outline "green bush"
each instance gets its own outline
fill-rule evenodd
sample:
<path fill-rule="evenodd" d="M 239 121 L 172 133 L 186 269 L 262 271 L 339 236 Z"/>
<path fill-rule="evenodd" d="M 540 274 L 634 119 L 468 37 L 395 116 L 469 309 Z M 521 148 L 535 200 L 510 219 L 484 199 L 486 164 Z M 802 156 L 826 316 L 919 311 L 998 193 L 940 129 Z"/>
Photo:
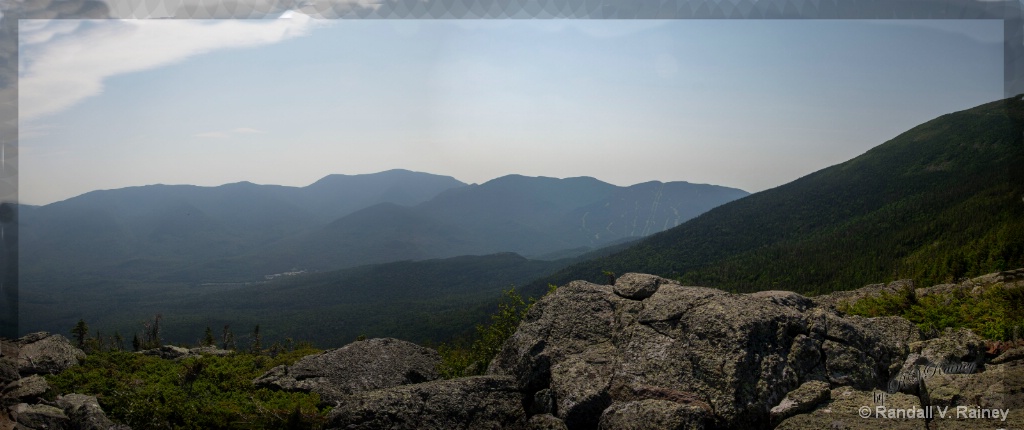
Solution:
<path fill-rule="evenodd" d="M 963 289 L 958 289 L 946 294 L 937 294 L 916 298 L 912 291 L 909 294 L 903 291 L 897 294 L 883 293 L 877 296 L 864 298 L 841 309 L 847 312 L 867 317 L 888 316 L 892 315 L 901 316 L 913 322 L 926 332 L 936 333 L 948 328 L 967 327 L 983 338 L 1000 341 L 1017 340 L 1024 331 L 1024 287 L 1008 287 L 1001 284 L 994 284 L 976 296 Z"/>
<path fill-rule="evenodd" d="M 95 395 L 109 418 L 137 429 L 261 429 L 282 428 L 307 429 L 322 428 L 327 411 L 318 408 L 319 396 L 315 394 L 289 393 L 254 387 L 252 380 L 276 365 L 291 363 L 302 357 L 319 351 L 306 349 L 281 354 L 276 357 L 239 353 L 221 357 L 205 356 L 174 361 L 134 353 L 115 351 L 90 354 L 82 365 L 73 367 L 58 375 L 48 377 L 49 384 L 62 393 L 74 392 Z"/>

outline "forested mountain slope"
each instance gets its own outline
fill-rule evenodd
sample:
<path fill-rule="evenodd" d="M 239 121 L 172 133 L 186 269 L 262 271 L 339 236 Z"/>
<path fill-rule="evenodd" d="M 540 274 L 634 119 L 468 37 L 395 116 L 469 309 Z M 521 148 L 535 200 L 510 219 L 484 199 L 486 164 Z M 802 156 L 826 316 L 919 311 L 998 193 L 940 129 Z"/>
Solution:
<path fill-rule="evenodd" d="M 1024 104 L 1018 96 L 939 117 L 920 125 L 850 161 L 815 172 L 790 183 L 722 205 L 678 227 L 650 237 L 619 253 L 571 266 L 553 276 L 536 281 L 530 288 L 539 290 L 548 283 L 563 283 L 575 279 L 606 280 L 603 271 L 652 273 L 679 279 L 687 284 L 716 287 L 736 291 L 783 289 L 806 293 L 823 293 L 896 278 L 913 278 L 924 285 L 962 278 L 1024 265 L 1024 154 L 1021 137 L 1024 126 Z"/>

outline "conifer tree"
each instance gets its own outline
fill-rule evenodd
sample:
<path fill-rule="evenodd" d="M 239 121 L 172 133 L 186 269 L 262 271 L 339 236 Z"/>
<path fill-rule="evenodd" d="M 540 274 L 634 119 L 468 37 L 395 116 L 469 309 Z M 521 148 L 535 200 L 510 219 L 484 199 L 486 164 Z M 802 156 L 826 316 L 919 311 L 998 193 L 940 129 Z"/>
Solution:
<path fill-rule="evenodd" d="M 78 348 L 83 349 L 85 348 L 85 343 L 89 330 L 88 325 L 81 318 L 78 323 L 74 327 L 71 331 L 75 338 L 76 339 Z"/>
<path fill-rule="evenodd" d="M 204 337 L 202 342 L 202 346 L 213 346 L 215 341 L 214 340 L 211 328 L 208 325 L 205 330 L 205 332 Z"/>

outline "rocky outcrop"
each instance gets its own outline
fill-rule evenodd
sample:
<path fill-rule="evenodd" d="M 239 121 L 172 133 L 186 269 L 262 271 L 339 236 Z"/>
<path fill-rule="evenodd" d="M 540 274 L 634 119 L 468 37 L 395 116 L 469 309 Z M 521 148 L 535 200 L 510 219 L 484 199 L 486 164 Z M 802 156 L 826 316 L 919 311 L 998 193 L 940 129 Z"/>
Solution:
<path fill-rule="evenodd" d="M 328 405 L 334 405 L 344 397 L 352 393 L 431 381 L 439 377 L 436 368 L 440 361 L 440 356 L 435 350 L 421 347 L 412 343 L 395 339 L 386 338 L 357 341 L 344 347 L 305 357 L 290 366 L 277 366 L 253 381 L 255 385 L 290 391 L 311 392 L 319 394 L 322 402 Z"/>
<path fill-rule="evenodd" d="M 9 408 L 11 417 L 21 428 L 36 429 L 68 429 L 70 425 L 70 421 L 63 410 L 53 406 L 38 404 L 31 404 L 21 403 Z"/>
<path fill-rule="evenodd" d="M 43 398 L 45 394 L 51 392 L 50 386 L 42 376 L 36 375 L 30 375 L 30 376 L 13 381 L 8 384 L 0 391 L 0 395 L 5 405 L 20 403 L 33 403 L 37 402 Z"/>
<path fill-rule="evenodd" d="M 61 335 L 42 332 L 37 332 L 25 336 L 19 339 L 17 355 L 18 371 L 20 375 L 37 374 L 57 374 L 78 363 L 85 358 L 85 353 L 71 344 L 68 339 Z"/>
<path fill-rule="evenodd" d="M 71 424 L 70 429 L 75 430 L 108 430 L 115 427 L 123 429 L 127 426 L 118 427 L 108 418 L 98 403 L 96 397 L 82 394 L 68 394 L 57 399 L 55 403 L 60 407 L 69 418 Z"/>
<path fill-rule="evenodd" d="M 887 284 L 882 283 L 869 285 L 853 290 L 843 291 L 839 291 L 813 298 L 814 302 L 821 306 L 836 308 L 845 304 L 849 304 L 868 297 L 876 297 L 884 294 L 895 295 L 907 289 L 915 289 L 914 281 L 907 279 L 890 282 Z"/>
<path fill-rule="evenodd" d="M 873 429 L 926 430 L 927 421 L 925 418 L 907 417 L 904 412 L 904 417 L 889 418 L 885 415 L 874 416 L 876 406 L 882 406 L 895 410 L 912 411 L 923 410 L 919 399 L 911 395 L 899 393 L 887 396 L 884 400 L 876 399 L 876 392 L 872 391 L 858 390 L 852 387 L 839 387 L 832 390 L 829 395 L 831 400 L 810 413 L 798 415 L 782 421 L 775 430 L 865 429 Z M 867 408 L 868 414 L 862 415 L 862 408 Z"/>
<path fill-rule="evenodd" d="M 526 417 L 522 404 L 522 397 L 513 378 L 496 376 L 477 376 L 450 380 L 442 380 L 371 391 L 364 391 L 341 397 L 336 408 L 328 415 L 327 429 L 464 429 L 468 430 L 485 429 L 526 429 Z"/>
<path fill-rule="evenodd" d="M 6 382 L 0 393 L 0 429 L 39 430 L 131 430 L 128 426 L 115 424 L 107 418 L 95 397 L 79 394 L 56 395 L 42 375 L 59 373 L 76 364 L 86 356 L 82 351 L 74 347 L 62 336 L 40 332 L 27 335 L 14 342 L 3 340 L 4 356 L 0 358 L 0 374 Z M 11 352 L 19 355 L 10 356 Z"/>
<path fill-rule="evenodd" d="M 152 356 L 168 360 L 179 360 L 181 359 L 196 356 L 187 348 L 169 345 L 164 345 L 156 348 L 140 351 L 137 353 L 144 355 Z"/>
<path fill-rule="evenodd" d="M 818 406 L 831 399 L 830 385 L 822 381 L 809 381 L 787 394 L 781 403 L 771 409 L 770 413 L 770 417 L 773 424 L 777 424 L 783 420 L 795 415 L 810 412 Z"/>
<path fill-rule="evenodd" d="M 771 425 L 771 409 L 781 403 L 787 394 L 809 381 L 866 390 L 883 385 L 900 370 L 912 343 L 923 340 L 917 327 L 902 318 L 866 318 L 845 316 L 798 294 L 787 292 L 765 292 L 741 296 L 709 288 L 689 287 L 650 275 L 632 274 L 621 276 L 614 287 L 576 281 L 537 302 L 488 369 L 492 374 L 513 376 L 528 400 L 546 388 L 553 395 L 554 414 L 571 428 L 622 427 L 622 418 L 648 412 L 663 417 L 665 425 L 741 428 L 762 428 Z M 674 393 L 666 398 L 620 399 L 623 387 L 645 387 L 646 392 Z M 616 290 L 624 278 L 634 285 L 658 286 L 648 297 Z"/>
<path fill-rule="evenodd" d="M 187 348 L 170 345 L 164 345 L 156 348 L 140 351 L 137 353 L 144 355 L 152 356 L 168 360 L 179 360 L 189 358 L 198 357 L 204 355 L 225 356 L 233 353 L 233 351 L 220 349 L 213 347 L 207 347 Z"/>

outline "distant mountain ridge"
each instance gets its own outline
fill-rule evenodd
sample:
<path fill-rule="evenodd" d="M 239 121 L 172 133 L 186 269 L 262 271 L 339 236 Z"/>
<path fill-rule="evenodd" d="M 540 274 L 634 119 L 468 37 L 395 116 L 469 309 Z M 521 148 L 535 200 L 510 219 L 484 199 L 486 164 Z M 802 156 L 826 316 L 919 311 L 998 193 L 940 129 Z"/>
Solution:
<path fill-rule="evenodd" d="M 1019 96 L 938 117 L 912 129 L 854 159 L 807 175 L 790 183 L 719 206 L 675 228 L 650 236 L 619 252 L 581 263 L 532 283 L 530 291 L 542 291 L 549 282 L 559 284 L 578 279 L 605 282 L 603 271 L 652 273 L 681 280 L 685 283 L 743 292 L 781 289 L 813 294 L 855 288 L 865 284 L 910 277 L 923 284 L 934 284 L 1024 265 L 1024 145 L 1021 138 L 1024 127 L 1024 103 Z"/>
<path fill-rule="evenodd" d="M 451 177 L 400 170 L 364 175 L 331 175 L 303 188 L 241 182 L 214 187 L 179 185 L 154 185 L 93 192 L 42 207 L 25 207 L 20 217 L 22 274 L 30 282 L 81 275 L 178 282 L 239 282 L 297 268 L 318 271 L 397 261 L 512 252 L 528 256 L 550 254 L 569 256 L 664 229 L 717 205 L 747 195 L 743 190 L 709 185 L 652 182 L 623 188 L 591 178 L 563 179 L 509 175 L 478 185 L 467 185 Z"/>
<path fill-rule="evenodd" d="M 169 339 L 183 340 L 206 325 L 263 324 L 266 336 L 289 337 L 289 331 L 326 319 L 345 325 L 306 335 L 318 341 L 340 342 L 361 333 L 379 335 L 400 332 L 418 339 L 442 340 L 475 325 L 504 288 L 544 276 L 570 263 L 573 257 L 609 245 L 622 244 L 674 224 L 711 207 L 747 195 L 744 191 L 719 186 L 652 182 L 624 188 L 586 177 L 562 179 L 513 175 L 470 186 L 447 177 L 404 171 L 391 171 L 373 175 L 329 176 L 305 188 L 240 183 L 211 187 L 157 185 L 95 192 L 43 207 L 24 207 L 20 214 L 22 328 L 58 331 L 82 318 L 94 324 L 128 332 L 140 321 L 158 313 L 165 315 Z M 416 308 L 416 328 L 395 323 L 392 316 Z M 265 276 L 297 270 L 306 272 L 300 276 L 281 276 L 266 284 Z M 119 309 L 114 303 L 132 303 L 130 309 Z"/>
<path fill-rule="evenodd" d="M 307 187 L 292 187 L 241 182 L 214 187 L 183 185 L 153 185 L 91 192 L 63 201 L 40 207 L 25 207 L 19 216 L 22 272 L 31 274 L 33 270 L 63 270 L 72 272 L 108 268 L 132 261 L 195 263 L 240 255 L 293 234 L 298 234 L 364 207 L 383 202 L 414 204 L 430 199 L 442 191 L 466 185 L 450 177 L 400 170 L 392 170 L 368 175 L 331 175 Z M 159 264 L 144 263 L 156 268 Z"/>

